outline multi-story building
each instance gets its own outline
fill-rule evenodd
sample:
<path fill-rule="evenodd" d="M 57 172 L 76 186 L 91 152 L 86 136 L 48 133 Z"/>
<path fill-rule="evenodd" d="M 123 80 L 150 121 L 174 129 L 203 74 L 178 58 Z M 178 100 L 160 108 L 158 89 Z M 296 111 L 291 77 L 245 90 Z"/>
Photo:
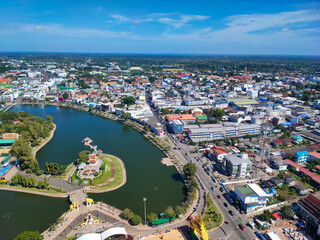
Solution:
<path fill-rule="evenodd" d="M 232 123 L 225 123 L 224 125 L 220 124 L 205 124 L 199 128 L 197 129 L 188 129 L 188 135 L 190 139 L 191 140 L 195 142 L 206 141 L 210 141 L 219 139 L 224 138 L 240 137 L 248 135 L 254 135 L 259 134 L 261 130 L 261 126 L 258 124 L 244 124 L 236 125 Z"/>
<path fill-rule="evenodd" d="M 304 163 L 308 160 L 310 154 L 308 153 L 310 152 L 304 151 L 299 151 L 301 152 L 296 152 L 295 156 L 294 154 L 294 158 L 293 160 L 297 163 L 299 164 Z"/>
<path fill-rule="evenodd" d="M 235 176 L 241 178 L 248 176 L 251 171 L 252 167 L 252 163 L 249 159 L 247 154 L 243 154 L 239 155 L 235 154 L 224 155 L 225 166 L 228 174 L 232 176 Z"/>
<path fill-rule="evenodd" d="M 268 191 L 267 191 L 256 184 L 248 184 L 245 186 L 236 186 L 233 193 L 235 197 L 239 200 L 241 209 L 247 213 L 249 213 L 266 206 L 268 198 L 274 196 L 272 195 L 276 194 L 276 190 L 272 188 L 268 189 Z"/>
<path fill-rule="evenodd" d="M 179 120 L 173 120 L 171 123 L 171 127 L 172 131 L 176 134 L 177 133 L 182 133 L 184 129 L 184 124 Z"/>
<path fill-rule="evenodd" d="M 315 229 L 317 229 L 317 234 L 320 235 L 320 201 L 318 198 L 311 194 L 308 195 L 308 196 L 299 200 L 298 203 L 299 208 L 298 211 L 302 218 Z"/>

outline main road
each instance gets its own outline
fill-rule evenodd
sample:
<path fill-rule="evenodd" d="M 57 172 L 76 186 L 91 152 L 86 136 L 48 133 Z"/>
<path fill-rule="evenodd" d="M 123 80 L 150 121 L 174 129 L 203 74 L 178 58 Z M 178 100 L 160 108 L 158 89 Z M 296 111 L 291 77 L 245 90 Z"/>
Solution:
<path fill-rule="evenodd" d="M 201 165 L 205 163 L 202 161 L 196 161 L 194 157 L 197 157 L 198 154 L 192 153 L 193 148 L 185 144 L 180 143 L 180 142 L 175 135 L 171 134 L 166 131 L 166 124 L 160 115 L 155 109 L 150 106 L 151 110 L 153 111 L 154 115 L 164 126 L 164 137 L 168 137 L 171 142 L 173 147 L 172 151 L 180 161 L 182 164 L 186 164 L 192 160 L 195 164 L 197 168 L 196 176 L 201 185 L 201 182 L 205 189 L 209 194 L 212 199 L 222 214 L 224 219 L 221 225 L 215 229 L 209 231 L 209 235 L 210 239 L 214 240 L 218 239 L 239 240 L 252 240 L 256 238 L 252 230 L 247 227 L 243 231 L 239 228 L 239 224 L 245 225 L 248 220 L 246 215 L 240 213 L 231 205 L 229 203 L 221 192 L 219 192 L 220 184 L 218 183 L 213 183 L 212 179 L 205 172 Z M 220 199 L 216 198 L 219 193 L 223 197 Z M 232 217 L 229 213 L 230 209 L 234 214 Z M 213 185 L 215 187 L 215 191 L 210 190 Z M 228 207 L 224 207 L 223 203 L 227 203 Z M 147 97 L 149 105 L 151 103 Z M 224 223 L 229 220 L 229 224 Z"/>

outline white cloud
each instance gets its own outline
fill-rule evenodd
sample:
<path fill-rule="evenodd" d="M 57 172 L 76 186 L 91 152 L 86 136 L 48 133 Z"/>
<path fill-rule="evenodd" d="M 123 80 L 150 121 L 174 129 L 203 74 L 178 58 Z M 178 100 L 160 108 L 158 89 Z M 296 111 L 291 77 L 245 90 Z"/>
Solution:
<path fill-rule="evenodd" d="M 200 21 L 205 20 L 211 17 L 207 16 L 199 15 L 181 15 L 180 18 L 176 19 L 166 17 L 162 18 L 159 18 L 157 21 L 161 23 L 169 25 L 175 28 L 180 28 L 184 26 L 188 23 L 194 21 Z"/>
<path fill-rule="evenodd" d="M 34 30 L 39 31 L 43 31 L 46 29 L 44 27 L 40 26 L 36 26 L 35 25 Z"/>
<path fill-rule="evenodd" d="M 119 38 L 137 40 L 141 40 L 141 37 L 130 32 L 120 31 L 112 31 L 99 29 L 79 28 L 65 27 L 61 25 L 56 25 L 58 24 L 53 25 L 37 26 L 25 24 L 11 24 L 0 29 L 0 33 L 4 34 L 8 34 L 25 33 L 40 32 L 37 34 L 54 35 L 58 35 L 72 37 L 91 37 L 114 38 Z"/>
<path fill-rule="evenodd" d="M 114 21 L 118 23 L 128 22 L 131 21 L 128 17 L 118 14 L 114 14 L 109 17 L 113 18 Z"/>
<path fill-rule="evenodd" d="M 148 18 L 137 19 L 133 19 L 123 15 L 117 14 L 109 15 L 113 19 L 106 22 L 109 23 L 115 22 L 117 24 L 130 22 L 132 23 L 153 22 L 157 22 L 172 26 L 172 27 L 176 28 L 180 28 L 193 21 L 201 21 L 210 18 L 209 16 L 195 15 L 181 15 L 175 18 L 170 18 L 166 16 L 177 15 L 177 13 L 153 13 L 155 14 L 150 14 L 146 17 Z"/>

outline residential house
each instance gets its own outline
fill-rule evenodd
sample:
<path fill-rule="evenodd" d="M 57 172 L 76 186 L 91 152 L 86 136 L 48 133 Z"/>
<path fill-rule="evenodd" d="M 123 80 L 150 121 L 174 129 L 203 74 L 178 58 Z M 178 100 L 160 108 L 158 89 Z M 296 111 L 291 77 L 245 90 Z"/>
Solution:
<path fill-rule="evenodd" d="M 284 141 L 280 139 L 275 139 L 277 140 L 273 140 L 271 144 L 276 147 L 280 147 L 280 145 L 284 145 Z"/>
<path fill-rule="evenodd" d="M 302 143 L 303 141 L 303 137 L 299 135 L 294 135 L 292 138 L 293 142 L 297 143 L 298 144 Z"/>

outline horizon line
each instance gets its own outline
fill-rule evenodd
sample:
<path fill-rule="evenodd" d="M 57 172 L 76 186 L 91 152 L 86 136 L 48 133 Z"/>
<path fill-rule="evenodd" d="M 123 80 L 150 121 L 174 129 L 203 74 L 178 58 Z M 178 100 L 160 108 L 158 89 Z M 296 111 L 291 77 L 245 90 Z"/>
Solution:
<path fill-rule="evenodd" d="M 275 56 L 282 57 L 320 57 L 320 55 L 311 55 L 305 54 L 307 55 L 295 54 L 253 54 L 247 53 L 249 54 L 227 53 L 212 53 L 208 54 L 204 53 L 136 53 L 132 52 L 124 53 L 118 52 L 120 53 L 104 52 L 70 52 L 56 51 L 52 52 L 48 51 L 1 51 L 0 49 L 0 54 L 10 53 L 19 54 L 17 53 L 24 54 L 79 54 L 90 55 L 88 54 L 95 55 L 104 55 L 102 54 L 109 55 L 153 55 L 184 56 L 272 56 L 277 57 Z"/>

